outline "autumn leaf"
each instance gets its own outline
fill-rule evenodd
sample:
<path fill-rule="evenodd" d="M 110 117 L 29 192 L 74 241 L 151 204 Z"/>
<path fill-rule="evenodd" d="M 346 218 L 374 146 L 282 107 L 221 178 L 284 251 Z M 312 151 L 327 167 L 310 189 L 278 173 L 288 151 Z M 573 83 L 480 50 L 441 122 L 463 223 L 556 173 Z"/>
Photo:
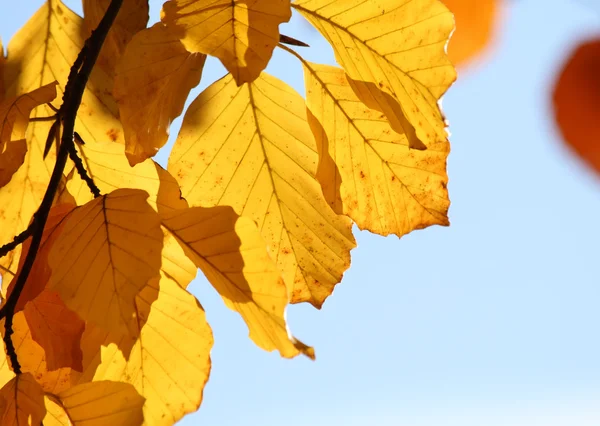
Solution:
<path fill-rule="evenodd" d="M 89 173 L 94 179 L 102 193 L 108 193 L 123 187 L 140 189 L 145 191 L 149 194 L 148 203 L 159 213 L 176 209 L 187 208 L 187 202 L 181 198 L 181 193 L 178 183 L 168 172 L 155 162 L 149 159 L 130 168 L 121 146 L 108 142 L 101 143 L 89 142 L 79 148 L 79 152 Z M 184 288 L 189 284 L 196 275 L 197 268 L 185 255 L 177 242 L 167 232 L 164 236 L 161 267 L 163 271 L 173 278 Z M 67 187 L 79 204 L 84 204 L 93 198 L 86 184 L 78 175 L 74 175 L 68 182 Z"/>
<path fill-rule="evenodd" d="M 140 396 L 131 384 L 111 381 L 95 381 L 75 386 L 51 398 L 46 398 L 46 404 L 52 407 L 44 420 L 44 426 L 48 420 L 48 425 L 70 425 L 64 422 L 65 418 L 74 426 L 99 426 L 103 425 L 120 426 L 130 426 L 141 425 L 144 421 L 142 410 L 144 398 Z M 62 416 L 61 409 L 66 414 Z"/>
<path fill-rule="evenodd" d="M 71 387 L 77 380 L 81 374 L 69 368 L 61 368 L 57 370 L 48 370 L 44 349 L 32 339 L 31 333 L 23 311 L 15 314 L 13 321 L 13 331 L 12 340 L 21 368 L 24 373 L 31 373 L 44 392 L 56 394 Z M 8 358 L 0 361 L 0 383 L 4 382 L 7 378 L 11 378 L 14 374 L 11 369 Z M 4 320 L 0 325 L 0 330 L 3 336 L 5 333 Z"/>
<path fill-rule="evenodd" d="M 33 339 L 41 345 L 45 352 L 48 370 L 55 370 L 66 367 L 82 372 L 82 352 L 80 346 L 81 337 L 86 324 L 73 312 L 68 309 L 57 293 L 50 290 L 44 290 L 40 295 L 26 305 L 24 311 Z"/>
<path fill-rule="evenodd" d="M 23 310 L 27 302 L 34 300 L 44 289 L 50 277 L 51 273 L 48 263 L 48 256 L 49 250 L 54 243 L 62 228 L 62 222 L 69 212 L 73 210 L 75 206 L 67 203 L 55 206 L 50 211 L 35 260 L 23 289 L 15 306 L 15 313 Z M 19 266 L 15 276 L 10 282 L 7 287 L 7 298 L 11 295 L 15 283 L 19 274 L 21 274 L 26 256 L 20 258 Z M 20 247 L 25 255 L 28 253 L 32 238 L 28 238 Z"/>
<path fill-rule="evenodd" d="M 202 54 L 188 52 L 178 39 L 163 25 L 159 23 L 138 33 L 127 47 L 117 69 L 114 91 L 115 97 L 118 103 L 125 134 L 127 158 L 132 166 L 154 155 L 167 142 L 171 121 L 180 115 L 190 90 L 199 83 L 206 56 Z"/>
<path fill-rule="evenodd" d="M 499 12 L 499 8 L 501 0 L 443 0 L 443 3 L 448 7 L 455 17 L 456 25 L 456 29 L 453 33 L 448 46 L 448 54 L 451 61 L 455 64 L 461 65 L 470 61 L 482 52 L 490 43 Z"/>
<path fill-rule="evenodd" d="M 57 0 L 48 0 L 8 43 L 8 57 L 4 65 L 4 80 L 7 98 L 22 95 L 58 80 L 58 96 L 61 97 L 71 67 L 84 43 L 82 19 Z M 43 154 L 51 122 L 31 122 L 28 127 L 27 138 L 27 152 L 24 163 L 13 176 L 10 182 L 0 189 L 0 215 L 3 219 L 0 229 L 0 245 L 7 243 L 26 228 L 43 197 L 55 160 L 55 153 L 53 148 L 44 161 Z M 95 68 L 84 94 L 75 130 L 87 141 L 94 141 L 99 139 L 122 140 L 121 126 L 116 117 L 118 109 L 108 90 L 112 85 L 110 78 L 99 68 Z M 19 249 L 0 259 L 1 269 L 15 271 L 18 260 Z M 50 117 L 56 113 L 44 105 L 33 111 L 32 117 Z"/>
<path fill-rule="evenodd" d="M 163 235 L 160 229 L 160 218 L 146 201 L 148 195 L 145 191 L 130 189 L 120 189 L 98 198 L 75 210 L 66 218 L 61 232 L 50 251 L 47 260 L 53 272 L 47 287 L 56 291 L 68 307 L 80 316 L 83 320 L 92 322 L 109 330 L 119 331 L 128 325 L 135 312 L 135 296 L 150 280 L 159 274 Z"/>
<path fill-rule="evenodd" d="M 377 110 L 394 116 L 388 116 L 393 123 L 402 123 L 405 119 L 413 126 L 418 139 L 427 146 L 446 141 L 447 137 L 445 121 L 437 102 L 455 79 L 457 74 L 445 52 L 445 47 L 450 34 L 454 28 L 454 17 L 439 0 L 388 0 L 384 2 L 356 2 L 352 0 L 339 0 L 333 3 L 328 0 L 297 0 L 291 5 L 299 12 L 327 39 L 334 49 L 337 61 L 353 80 L 371 83 L 368 87 L 372 92 L 371 97 L 379 101 L 385 98 L 375 92 L 380 91 L 388 94 L 399 104 L 399 108 L 380 104 Z M 364 101 L 362 92 L 356 94 Z"/>
<path fill-rule="evenodd" d="M 319 308 L 350 264 L 349 252 L 355 245 L 351 230 L 351 221 L 332 212 L 328 207 L 315 176 L 318 162 L 317 148 L 306 120 L 305 104 L 301 97 L 285 84 L 264 73 L 254 83 L 237 87 L 231 75 L 223 78 L 202 92 L 189 108 L 169 159 L 169 170 L 178 177 L 183 195 L 192 206 L 230 205 L 238 213 L 251 218 L 257 223 L 274 259 L 283 275 L 293 302 L 309 301 Z"/>
<path fill-rule="evenodd" d="M 280 24 L 289 21 L 291 15 L 290 0 L 173 0 L 165 2 L 160 19 L 177 34 L 188 51 L 203 53 L 217 57 L 232 75 L 238 85 L 255 80 L 266 67 L 280 38 L 278 28 Z"/>
<path fill-rule="evenodd" d="M 213 342 L 212 332 L 206 321 L 204 311 L 195 298 L 163 273 L 160 280 L 152 280 L 136 297 L 136 310 L 139 320 L 139 335 L 128 355 L 124 356 L 120 346 L 112 342 L 117 340 L 104 331 L 91 326 L 86 329 L 81 343 L 84 353 L 84 365 L 89 365 L 80 380 L 85 381 L 109 380 L 130 382 L 146 400 L 144 407 L 145 424 L 149 426 L 172 425 L 186 414 L 197 410 L 202 400 L 203 390 L 210 372 L 210 352 Z"/>
<path fill-rule="evenodd" d="M 313 359 L 314 352 L 289 334 L 285 320 L 285 308 L 288 301 L 286 288 L 276 268 L 267 252 L 266 246 L 254 222 L 246 217 L 240 217 L 229 207 L 218 207 L 208 208 L 196 207 L 188 209 L 173 211 L 163 216 L 163 224 L 173 234 L 196 265 L 203 271 L 207 278 L 223 298 L 229 308 L 240 313 L 250 331 L 250 338 L 260 347 L 268 351 L 277 349 L 283 357 L 292 357 L 302 352 Z"/>
<path fill-rule="evenodd" d="M 47 85 L 26 94 L 4 100 L 0 105 L 0 188 L 7 184 L 10 180 L 12 176 L 23 163 L 27 149 L 27 144 L 25 137 L 31 111 L 38 106 L 52 101 L 56 96 L 56 83 L 51 83 Z"/>
<path fill-rule="evenodd" d="M 127 45 L 135 34 L 145 28 L 146 28 L 149 16 L 149 4 L 148 0 L 124 0 L 115 21 L 109 31 L 97 61 L 97 65 L 102 68 L 112 77 L 115 73 L 115 69 L 117 64 L 124 52 Z M 82 0 L 84 23 L 87 35 L 97 27 L 110 3 L 110 0 Z"/>
<path fill-rule="evenodd" d="M 46 409 L 44 403 L 44 392 L 32 375 L 28 373 L 24 373 L 16 376 L 12 379 L 0 389 L 0 424 L 7 426 L 40 425 L 46 414 Z"/>
<path fill-rule="evenodd" d="M 600 39 L 594 39 L 580 44 L 568 58 L 556 81 L 553 93 L 553 103 L 555 119 L 565 141 L 572 150 L 599 174 L 600 172 L 600 106 L 598 102 L 600 98 Z"/>
<path fill-rule="evenodd" d="M 335 211 L 349 215 L 361 229 L 366 229 L 381 235 L 395 234 L 401 236 L 415 229 L 420 229 L 434 224 L 448 225 L 447 212 L 449 205 L 447 190 L 446 160 L 449 150 L 448 142 L 442 142 L 429 146 L 426 151 L 411 150 L 406 137 L 394 132 L 382 114 L 363 105 L 353 91 L 343 70 L 339 68 L 303 62 L 310 123 L 321 150 L 322 159 L 317 176 L 322 186 L 325 197 Z"/>

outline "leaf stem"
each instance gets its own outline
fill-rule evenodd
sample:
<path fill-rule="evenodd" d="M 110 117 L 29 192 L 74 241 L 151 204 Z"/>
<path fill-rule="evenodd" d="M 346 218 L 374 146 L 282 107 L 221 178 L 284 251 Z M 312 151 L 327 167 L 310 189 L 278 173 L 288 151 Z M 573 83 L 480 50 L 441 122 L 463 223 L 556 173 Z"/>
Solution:
<path fill-rule="evenodd" d="M 11 337 L 13 333 L 12 326 L 16 305 L 32 268 L 40 246 L 45 225 L 57 191 L 60 185 L 71 147 L 74 143 L 74 130 L 77 113 L 80 106 L 85 88 L 105 39 L 121 7 L 123 0 L 112 0 L 98 26 L 91 34 L 78 56 L 70 72 L 63 97 L 60 113 L 63 119 L 63 129 L 60 147 L 58 151 L 56 161 L 47 189 L 30 226 L 32 230 L 32 240 L 20 273 L 5 304 L 0 309 L 0 319 L 5 318 L 5 327 L 4 342 L 14 371 L 17 375 L 21 373 L 21 369 Z"/>

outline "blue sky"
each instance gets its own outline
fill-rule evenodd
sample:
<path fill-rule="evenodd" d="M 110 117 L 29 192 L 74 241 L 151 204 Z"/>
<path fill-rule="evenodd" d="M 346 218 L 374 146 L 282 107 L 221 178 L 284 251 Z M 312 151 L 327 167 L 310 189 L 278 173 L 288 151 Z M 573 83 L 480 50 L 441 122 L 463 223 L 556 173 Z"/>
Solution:
<path fill-rule="evenodd" d="M 551 119 L 550 97 L 553 78 L 576 41 L 600 33 L 600 12 L 574 1 L 515 0 L 505 7 L 496 42 L 478 65 L 463 71 L 444 99 L 444 111 L 450 122 L 452 152 L 448 161 L 451 228 L 435 227 L 400 238 L 385 238 L 357 231 L 358 248 L 352 252 L 352 267 L 320 312 L 308 306 L 292 306 L 287 315 L 294 334 L 317 349 L 317 362 L 304 359 L 284 360 L 256 348 L 247 337 L 247 329 L 235 313 L 229 311 L 203 278 L 196 279 L 190 288 L 204 306 L 215 335 L 213 370 L 200 412 L 186 417 L 180 425 L 242 425 L 447 426 L 584 426 L 600 424 L 600 368 L 598 256 L 600 201 L 600 180 L 565 149 Z M 281 31 L 308 42 L 312 47 L 301 51 L 308 60 L 334 64 L 331 48 L 297 16 Z M 0 18 L 0 34 L 5 43 L 42 2 L 27 0 L 5 6 Z M 277 52 L 268 71 L 304 93 L 300 65 L 284 52 Z M 190 99 L 225 72 L 216 61 L 208 61 L 201 84 Z M 153 19 L 158 17 L 159 2 L 153 1 Z M 78 1 L 65 2 L 80 11 Z M 176 135 L 180 119 L 171 130 Z"/>

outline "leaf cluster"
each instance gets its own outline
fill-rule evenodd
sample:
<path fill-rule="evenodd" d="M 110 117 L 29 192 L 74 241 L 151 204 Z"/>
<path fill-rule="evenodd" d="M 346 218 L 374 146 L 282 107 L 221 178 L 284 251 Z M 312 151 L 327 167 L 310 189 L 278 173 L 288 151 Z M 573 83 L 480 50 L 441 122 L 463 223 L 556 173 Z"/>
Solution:
<path fill-rule="evenodd" d="M 199 407 L 209 372 L 213 338 L 201 304 L 185 289 L 200 269 L 228 306 L 243 318 L 256 345 L 289 358 L 302 354 L 314 359 L 314 350 L 291 335 L 285 321 L 286 305 L 305 302 L 320 308 L 350 265 L 350 250 L 356 246 L 351 224 L 381 235 L 402 235 L 434 224 L 449 225 L 446 161 L 449 150 L 445 121 L 438 100 L 456 77 L 444 49 L 454 25 L 452 15 L 439 0 L 356 2 L 352 0 L 168 0 L 163 6 L 160 22 L 148 27 L 148 0 L 83 0 L 84 17 L 76 15 L 59 0 L 48 0 L 8 44 L 8 56 L 0 58 L 0 266 L 3 282 L 0 316 L 7 358 L 0 365 L 0 424 L 133 424 L 170 425 Z M 311 63 L 293 49 L 306 44 L 280 33 L 279 26 L 289 20 L 293 9 L 308 20 L 332 45 L 340 67 Z M 205 89 L 188 108 L 165 170 L 152 159 L 167 140 L 171 121 L 182 113 L 189 91 L 199 83 L 207 54 L 218 57 L 229 73 Z M 275 48 L 283 49 L 305 71 L 305 99 L 279 79 L 264 72 Z"/>

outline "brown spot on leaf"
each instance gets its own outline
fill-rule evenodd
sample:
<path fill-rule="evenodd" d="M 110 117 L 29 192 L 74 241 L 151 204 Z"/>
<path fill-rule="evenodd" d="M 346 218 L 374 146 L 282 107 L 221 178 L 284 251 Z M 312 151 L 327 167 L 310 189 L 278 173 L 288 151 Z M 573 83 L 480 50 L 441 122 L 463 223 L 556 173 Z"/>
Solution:
<path fill-rule="evenodd" d="M 111 128 L 106 133 L 109 138 L 114 142 L 118 139 L 119 132 L 117 129 Z"/>

